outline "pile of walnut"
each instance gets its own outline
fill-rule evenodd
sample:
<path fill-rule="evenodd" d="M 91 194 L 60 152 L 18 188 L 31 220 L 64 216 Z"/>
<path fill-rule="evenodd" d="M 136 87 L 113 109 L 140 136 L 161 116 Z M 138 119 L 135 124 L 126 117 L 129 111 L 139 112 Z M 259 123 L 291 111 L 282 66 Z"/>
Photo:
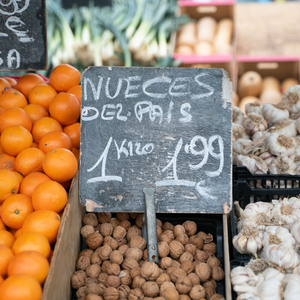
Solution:
<path fill-rule="evenodd" d="M 219 259 L 215 256 L 216 248 L 212 235 L 197 231 L 197 224 L 193 221 L 186 221 L 181 225 L 173 225 L 168 222 L 163 223 L 157 219 L 157 224 L 159 264 L 148 261 L 146 245 L 146 241 L 142 236 L 142 214 L 117 213 L 115 218 L 109 213 L 86 213 L 83 218 L 83 226 L 81 230 L 81 235 L 85 239 L 88 249 L 82 250 L 79 255 L 76 264 L 77 271 L 72 275 L 71 282 L 72 286 L 76 290 L 76 297 L 81 300 L 108 300 L 127 299 L 132 300 L 145 299 L 169 300 L 204 299 L 217 300 L 225 298 L 221 295 L 216 293 L 217 281 L 224 279 L 224 272 L 220 265 Z"/>

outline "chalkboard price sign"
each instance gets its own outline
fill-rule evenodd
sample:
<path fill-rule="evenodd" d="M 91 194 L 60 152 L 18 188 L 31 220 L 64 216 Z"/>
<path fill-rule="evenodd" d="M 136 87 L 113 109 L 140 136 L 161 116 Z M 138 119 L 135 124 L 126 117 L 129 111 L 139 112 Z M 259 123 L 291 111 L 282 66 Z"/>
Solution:
<path fill-rule="evenodd" d="M 2 1 L 0 0 L 0 70 L 10 71 L 17 70 L 39 70 L 47 68 L 47 46 L 46 41 L 47 37 L 46 33 L 45 16 L 45 0 L 12 0 Z"/>
<path fill-rule="evenodd" d="M 221 69 L 161 68 L 89 67 L 84 73 L 82 80 L 81 135 L 80 180 L 80 199 L 88 211 L 113 211 L 141 212 L 145 210 L 143 188 L 148 187 L 155 188 L 156 212 L 168 212 L 223 213 L 231 209 L 231 104 L 232 88 L 226 72 Z"/>

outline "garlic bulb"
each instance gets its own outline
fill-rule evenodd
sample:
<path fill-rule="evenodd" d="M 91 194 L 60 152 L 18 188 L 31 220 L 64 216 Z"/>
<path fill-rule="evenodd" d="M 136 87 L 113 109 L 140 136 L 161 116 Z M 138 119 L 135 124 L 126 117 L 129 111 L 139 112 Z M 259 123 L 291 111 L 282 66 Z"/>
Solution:
<path fill-rule="evenodd" d="M 241 219 L 245 219 L 248 218 L 256 220 L 258 224 L 260 223 L 269 222 L 271 218 L 271 211 L 273 206 L 271 203 L 258 201 L 260 202 L 250 203 L 246 206 L 241 215 Z"/>
<path fill-rule="evenodd" d="M 247 116 L 248 115 L 252 113 L 253 113 L 257 114 L 262 115 L 262 107 L 259 101 L 255 101 L 257 102 L 253 102 L 246 104 L 245 108 L 245 112 Z"/>
<path fill-rule="evenodd" d="M 232 109 L 232 122 L 238 124 L 242 125 L 244 120 L 244 114 L 241 110 L 241 109 L 236 106 L 233 106 Z"/>
<path fill-rule="evenodd" d="M 243 166 L 247 167 L 250 172 L 254 174 L 259 171 L 260 171 L 265 174 L 268 170 L 268 167 L 264 160 L 254 155 L 238 155 L 234 157 L 233 163 L 237 165 L 238 166 Z"/>
<path fill-rule="evenodd" d="M 293 300 L 299 300 L 300 298 L 300 275 L 296 274 L 288 274 L 284 277 L 283 282 L 284 287 L 285 285 L 284 294 L 284 299 Z"/>
<path fill-rule="evenodd" d="M 252 141 L 256 141 L 261 139 L 262 138 L 267 139 L 267 137 L 271 134 L 267 131 L 257 131 L 259 132 L 255 132 L 252 136 Z"/>
<path fill-rule="evenodd" d="M 263 278 L 261 274 L 256 275 L 251 268 L 247 267 L 238 266 L 231 270 L 231 282 L 234 289 L 234 286 L 241 285 L 255 286 L 263 280 Z"/>
<path fill-rule="evenodd" d="M 249 292 L 245 293 L 241 293 L 236 299 L 237 300 L 261 300 L 261 298 L 251 293 L 247 293 Z"/>
<path fill-rule="evenodd" d="M 274 104 L 264 104 L 262 108 L 263 117 L 267 120 L 268 123 L 273 124 L 277 123 L 277 122 L 289 119 L 289 113 L 288 109 L 283 109 Z"/>
<path fill-rule="evenodd" d="M 287 174 L 294 175 L 296 171 L 295 166 L 296 168 L 293 157 L 281 156 L 274 158 L 270 164 L 268 165 L 270 173 L 271 174 Z"/>
<path fill-rule="evenodd" d="M 293 248 L 295 246 L 296 242 L 289 230 L 281 226 L 267 226 L 263 235 L 263 247 L 267 247 L 272 244 L 279 244 L 287 246 L 285 247 L 289 247 Z"/>
<path fill-rule="evenodd" d="M 295 123 L 296 128 L 298 133 L 300 133 L 300 118 L 298 118 Z"/>
<path fill-rule="evenodd" d="M 296 137 L 297 135 L 297 130 L 295 121 L 291 120 L 286 120 L 278 122 L 268 129 L 268 132 L 271 134 L 283 135 L 289 137 Z"/>
<path fill-rule="evenodd" d="M 261 131 L 265 131 L 267 128 L 267 121 L 262 117 L 264 116 L 254 113 L 250 113 L 244 120 L 243 125 L 245 128 L 247 133 L 250 135 L 254 134 L 256 132 Z"/>
<path fill-rule="evenodd" d="M 247 154 L 247 153 L 246 149 L 252 144 L 252 140 L 243 138 L 238 140 L 234 142 L 233 141 L 232 147 L 232 151 L 237 154 Z"/>
<path fill-rule="evenodd" d="M 300 85 L 295 85 L 287 90 L 282 97 L 281 104 L 288 108 L 291 113 L 296 113 L 300 111 Z"/>
<path fill-rule="evenodd" d="M 300 220 L 298 220 L 296 221 L 291 224 L 290 225 L 290 232 L 294 238 L 297 244 L 300 245 Z"/>
<path fill-rule="evenodd" d="M 268 166 L 273 162 L 276 157 L 269 152 L 270 151 L 267 151 L 262 153 L 258 156 L 261 158 L 265 161 Z"/>
<path fill-rule="evenodd" d="M 237 140 L 242 138 L 249 139 L 249 137 L 247 133 L 246 134 L 246 129 L 241 125 L 236 123 L 232 123 L 232 142 L 236 141 Z"/>
<path fill-rule="evenodd" d="M 275 278 L 281 281 L 284 278 L 285 274 L 274 268 L 270 267 L 266 269 L 262 272 L 262 274 L 264 278 L 264 279 L 268 279 Z"/>
<path fill-rule="evenodd" d="M 300 209 L 298 206 L 298 202 L 295 202 L 295 200 L 290 200 L 287 198 L 282 199 L 284 200 L 272 200 L 273 205 L 272 214 L 273 219 L 279 224 L 284 225 L 286 224 L 289 225 L 296 221 L 300 219 Z"/>
<path fill-rule="evenodd" d="M 271 134 L 268 138 L 268 142 L 269 150 L 273 155 L 280 156 L 290 156 L 294 154 L 295 154 L 297 144 L 295 138 L 286 136 L 284 135 Z"/>
<path fill-rule="evenodd" d="M 280 244 L 273 244 L 264 248 L 260 256 L 279 266 L 280 267 L 285 268 L 283 269 L 291 270 L 296 267 L 299 263 L 298 257 L 296 251 L 292 248 L 290 248 Z"/>
<path fill-rule="evenodd" d="M 257 253 L 261 250 L 263 245 L 262 242 L 262 233 L 254 228 L 248 227 L 243 227 L 239 234 L 233 237 L 233 245 L 237 251 L 243 254 L 251 254 L 256 257 L 257 257 Z"/>

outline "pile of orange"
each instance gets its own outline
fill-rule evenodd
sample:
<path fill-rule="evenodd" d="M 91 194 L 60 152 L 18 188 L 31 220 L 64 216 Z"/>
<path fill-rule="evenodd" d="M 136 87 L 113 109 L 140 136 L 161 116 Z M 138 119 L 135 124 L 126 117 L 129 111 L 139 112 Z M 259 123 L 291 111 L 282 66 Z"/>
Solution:
<path fill-rule="evenodd" d="M 0 300 L 9 299 L 14 300 L 41 299 L 43 284 L 47 276 L 51 257 L 55 244 L 61 220 L 60 218 L 68 199 L 68 189 L 72 179 L 78 171 L 78 161 L 80 142 L 80 111 L 81 99 L 80 72 L 72 66 L 67 64 L 62 64 L 53 69 L 47 82 L 40 75 L 33 73 L 28 73 L 16 79 L 9 77 L 0 77 Z"/>

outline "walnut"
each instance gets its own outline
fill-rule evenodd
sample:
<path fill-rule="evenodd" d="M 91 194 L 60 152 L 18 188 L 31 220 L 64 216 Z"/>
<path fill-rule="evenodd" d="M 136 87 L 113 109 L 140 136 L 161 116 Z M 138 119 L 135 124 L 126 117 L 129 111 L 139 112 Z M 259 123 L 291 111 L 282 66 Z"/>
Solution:
<path fill-rule="evenodd" d="M 145 296 L 150 297 L 156 297 L 159 293 L 159 287 L 157 283 L 152 281 L 148 281 L 147 283 L 146 281 L 142 287 L 142 290 Z"/>
<path fill-rule="evenodd" d="M 190 252 L 192 255 L 195 255 L 196 251 L 196 246 L 190 243 L 186 244 L 184 247 L 186 252 Z"/>
<path fill-rule="evenodd" d="M 178 278 L 175 283 L 176 288 L 180 294 L 188 294 L 192 287 L 192 283 L 190 279 L 186 276 L 184 277 L 178 277 Z"/>
<path fill-rule="evenodd" d="M 213 240 L 213 235 L 209 233 L 209 235 L 208 233 L 203 241 L 204 241 L 204 244 L 207 244 L 212 242 Z"/>
<path fill-rule="evenodd" d="M 117 241 L 113 238 L 110 236 L 106 236 L 104 239 L 103 245 L 104 243 L 104 245 L 108 245 L 113 249 L 111 250 L 116 250 L 119 246 Z"/>
<path fill-rule="evenodd" d="M 85 285 L 87 285 L 91 283 L 98 283 L 98 282 L 97 278 L 93 277 L 86 277 L 85 281 Z"/>
<path fill-rule="evenodd" d="M 192 261 L 187 260 L 187 261 L 182 262 L 181 264 L 181 268 L 188 274 L 194 271 L 194 265 Z"/>
<path fill-rule="evenodd" d="M 123 244 L 125 245 L 121 245 L 118 249 L 119 252 L 123 255 L 124 255 L 126 251 L 129 247 L 130 246 Z"/>
<path fill-rule="evenodd" d="M 215 293 L 216 295 L 216 289 L 212 287 L 208 286 L 209 287 L 205 287 L 205 292 L 208 299 L 210 299 Z"/>
<path fill-rule="evenodd" d="M 169 244 L 168 244 L 165 242 L 159 242 L 158 245 L 158 254 L 160 258 L 165 257 L 169 255 L 170 249 Z"/>
<path fill-rule="evenodd" d="M 160 219 L 156 219 L 156 224 L 158 227 L 162 227 L 162 221 Z"/>
<path fill-rule="evenodd" d="M 133 278 L 132 287 L 135 288 L 141 288 L 146 281 L 143 277 L 139 276 L 137 276 Z"/>
<path fill-rule="evenodd" d="M 110 263 L 110 264 L 107 269 L 107 274 L 112 275 L 119 275 L 120 271 L 120 266 L 118 264 L 114 263 Z"/>
<path fill-rule="evenodd" d="M 209 256 L 208 253 L 202 250 L 197 249 L 196 252 L 195 256 L 195 260 L 202 262 L 206 262 Z"/>
<path fill-rule="evenodd" d="M 171 279 L 169 275 L 166 273 L 164 272 L 162 273 L 157 277 L 156 282 L 159 286 L 160 285 L 164 282 L 167 281 L 171 281 Z"/>
<path fill-rule="evenodd" d="M 157 233 L 157 237 L 159 240 L 160 235 L 161 237 L 162 232 L 162 228 L 158 226 L 156 227 Z"/>
<path fill-rule="evenodd" d="M 163 231 L 167 231 L 168 230 L 173 231 L 174 227 L 174 225 L 169 222 L 164 222 L 166 223 L 163 223 L 162 227 Z"/>
<path fill-rule="evenodd" d="M 86 296 L 85 300 L 103 300 L 103 297 L 95 294 L 90 294 Z"/>
<path fill-rule="evenodd" d="M 183 252 L 180 257 L 179 259 L 181 263 L 185 261 L 193 261 L 194 257 L 193 256 L 190 252 Z"/>
<path fill-rule="evenodd" d="M 131 275 L 129 270 L 123 270 L 119 273 L 119 277 L 121 281 L 121 284 L 125 285 L 129 285 L 127 286 L 131 285 L 132 280 Z"/>
<path fill-rule="evenodd" d="M 172 267 L 179 268 L 181 267 L 181 264 L 178 260 L 174 259 L 172 261 Z"/>
<path fill-rule="evenodd" d="M 194 285 L 191 289 L 189 293 L 189 295 L 191 299 L 196 299 L 194 300 L 198 299 L 205 298 L 205 288 L 203 286 L 199 285 Z"/>
<path fill-rule="evenodd" d="M 121 265 L 123 270 L 127 270 L 131 271 L 133 269 L 139 267 L 139 263 L 134 259 L 130 257 L 123 259 L 122 265 Z"/>
<path fill-rule="evenodd" d="M 121 281 L 119 277 L 115 275 L 109 275 L 106 280 L 106 285 L 109 287 L 113 287 L 118 288 L 120 285 Z"/>
<path fill-rule="evenodd" d="M 101 266 L 102 270 L 102 272 L 103 272 L 107 273 L 108 271 L 108 267 L 109 269 L 111 264 L 110 261 L 107 260 L 103 262 Z"/>
<path fill-rule="evenodd" d="M 135 268 L 130 271 L 131 278 L 135 278 L 136 276 L 140 276 L 141 272 L 141 268 L 139 267 Z"/>
<path fill-rule="evenodd" d="M 79 288 L 76 292 L 76 296 L 78 299 L 83 298 L 84 300 L 87 295 L 87 287 L 85 286 L 83 286 Z"/>
<path fill-rule="evenodd" d="M 213 255 L 211 256 L 209 256 L 207 260 L 207 264 L 209 264 L 211 268 L 217 267 L 220 266 L 220 262 L 218 258 Z"/>
<path fill-rule="evenodd" d="M 211 280 L 205 282 L 203 285 L 206 289 L 206 287 L 211 287 L 215 289 L 217 288 L 217 282 L 215 280 L 211 279 Z"/>
<path fill-rule="evenodd" d="M 111 213 L 109 212 L 99 212 L 95 215 L 97 215 L 98 222 L 101 223 L 109 223 L 111 219 Z"/>
<path fill-rule="evenodd" d="M 135 236 L 131 238 L 129 242 L 129 247 L 132 248 L 138 248 L 142 250 L 144 250 L 146 247 L 146 241 L 143 237 L 139 236 Z"/>
<path fill-rule="evenodd" d="M 180 236 L 178 235 L 182 235 L 186 233 L 185 230 L 185 228 L 181 225 L 175 225 L 173 229 L 173 230 L 175 237 Z"/>
<path fill-rule="evenodd" d="M 164 257 L 160 260 L 159 264 L 162 269 L 167 269 L 171 267 L 173 262 L 172 258 L 168 257 Z"/>
<path fill-rule="evenodd" d="M 135 222 L 136 226 L 141 229 L 143 225 L 143 215 L 141 214 L 136 218 Z"/>
<path fill-rule="evenodd" d="M 216 253 L 216 243 L 212 242 L 210 243 L 204 244 L 203 247 L 203 251 L 207 252 L 210 255 L 212 255 Z"/>
<path fill-rule="evenodd" d="M 115 263 L 120 265 L 121 264 L 123 260 L 123 256 L 119 250 L 115 250 L 110 253 L 109 258 L 111 263 Z"/>
<path fill-rule="evenodd" d="M 118 220 L 121 221 L 125 220 L 129 220 L 129 214 L 128 213 L 120 212 L 116 214 Z"/>
<path fill-rule="evenodd" d="M 200 283 L 200 279 L 196 273 L 190 273 L 187 275 L 192 282 L 193 285 L 199 285 Z"/>
<path fill-rule="evenodd" d="M 139 213 L 135 213 L 131 212 L 130 214 L 129 212 L 129 218 L 134 220 L 141 214 Z"/>
<path fill-rule="evenodd" d="M 173 231 L 169 230 L 165 230 L 161 235 L 160 234 L 159 241 L 163 241 L 169 244 L 171 241 L 175 239 L 175 237 Z"/>
<path fill-rule="evenodd" d="M 128 295 L 128 300 L 139 300 L 144 298 L 143 292 L 142 292 L 141 288 L 136 288 L 132 290 L 131 290 Z"/>
<path fill-rule="evenodd" d="M 110 223 L 102 223 L 101 225 L 100 223 L 99 229 L 100 233 L 104 236 L 111 236 L 113 231 L 113 225 Z"/>
<path fill-rule="evenodd" d="M 143 260 L 146 261 L 148 260 L 148 249 L 145 249 L 143 252 Z"/>
<path fill-rule="evenodd" d="M 126 235 L 126 229 L 123 227 L 118 225 L 113 231 L 113 238 L 117 240 L 118 242 L 118 240 L 122 240 Z"/>
<path fill-rule="evenodd" d="M 79 257 L 84 255 L 87 256 L 91 258 L 94 252 L 92 249 L 85 249 L 79 252 L 81 253 L 78 254 L 78 258 Z"/>
<path fill-rule="evenodd" d="M 183 277 L 187 276 L 187 274 L 183 269 L 174 267 L 170 267 L 172 268 L 168 268 L 166 272 L 170 276 L 171 280 L 175 283 L 179 277 Z"/>
<path fill-rule="evenodd" d="M 138 262 L 142 259 L 143 255 L 143 251 L 141 249 L 137 248 L 128 248 L 125 253 L 125 258 L 126 258 L 130 257 L 134 259 Z"/>
<path fill-rule="evenodd" d="M 148 261 L 147 261 L 142 265 L 141 270 L 141 276 L 147 280 L 155 280 L 159 275 L 159 269 L 156 263 Z"/>
<path fill-rule="evenodd" d="M 142 232 L 140 228 L 139 228 L 135 225 L 132 226 L 128 229 L 127 234 L 126 236 L 128 241 L 130 241 L 130 239 L 134 236 L 141 236 L 142 234 Z"/>
<path fill-rule="evenodd" d="M 120 226 L 124 227 L 126 231 L 131 227 L 131 225 L 130 221 L 126 220 L 124 220 L 120 222 L 119 225 Z"/>
<path fill-rule="evenodd" d="M 103 246 L 99 248 L 96 250 L 101 260 L 108 260 L 112 251 L 112 248 L 108 245 L 103 245 Z"/>
<path fill-rule="evenodd" d="M 101 283 L 105 284 L 108 276 L 110 276 L 106 273 L 103 272 L 99 274 L 98 278 L 97 278 L 99 283 Z"/>
<path fill-rule="evenodd" d="M 128 299 L 128 295 L 130 291 L 130 287 L 126 285 L 121 285 L 118 287 L 119 295 L 119 299 L 125 299 L 123 300 L 127 299 L 126 300 Z"/>
<path fill-rule="evenodd" d="M 102 295 L 104 299 L 105 300 L 118 300 L 119 298 L 119 290 L 116 288 L 112 287 L 109 287 L 105 288 Z"/>
<path fill-rule="evenodd" d="M 91 260 L 89 256 L 82 255 L 84 256 L 80 256 L 77 258 L 76 265 L 76 269 L 79 270 L 86 270 L 89 265 L 90 267 L 90 260 Z"/>
<path fill-rule="evenodd" d="M 92 225 L 90 226 L 96 227 L 98 224 L 98 222 L 96 214 L 92 213 L 86 213 L 83 217 L 82 221 L 84 225 Z"/>
<path fill-rule="evenodd" d="M 97 251 L 97 249 L 99 249 L 98 247 L 92 255 L 91 258 L 91 264 L 101 264 L 101 260 Z"/>
<path fill-rule="evenodd" d="M 84 237 L 84 239 L 88 237 L 87 236 L 95 232 L 95 228 L 91 225 L 85 225 L 81 228 L 80 232 L 83 239 Z"/>
<path fill-rule="evenodd" d="M 205 232 L 201 231 L 196 234 L 204 240 L 206 239 L 207 235 Z"/>
<path fill-rule="evenodd" d="M 184 246 L 179 242 L 175 240 L 171 241 L 169 245 L 170 249 L 170 253 L 171 257 L 175 258 L 179 258 L 184 251 Z"/>
<path fill-rule="evenodd" d="M 217 280 L 215 281 L 219 281 L 223 279 L 224 277 L 224 273 L 223 269 L 219 266 L 215 266 L 217 267 L 213 267 L 212 270 L 211 275 L 212 279 Z"/>
<path fill-rule="evenodd" d="M 189 240 L 189 236 L 188 238 L 187 234 L 180 234 L 182 235 L 178 235 L 176 238 L 176 240 L 184 245 L 188 244 L 190 242 Z"/>
<path fill-rule="evenodd" d="M 224 300 L 225 298 L 223 295 L 219 294 L 215 294 L 209 299 L 212 300 Z"/>
<path fill-rule="evenodd" d="M 185 230 L 187 235 L 190 236 L 192 236 L 196 234 L 197 230 L 197 224 L 193 221 L 186 221 L 182 224 Z"/>
<path fill-rule="evenodd" d="M 188 295 L 182 294 L 180 295 L 179 296 L 179 300 L 190 300 L 191 299 Z"/>
<path fill-rule="evenodd" d="M 87 290 L 87 294 L 94 294 L 101 295 L 103 292 L 104 288 L 103 284 L 99 283 L 90 283 L 86 285 Z"/>
<path fill-rule="evenodd" d="M 114 229 L 118 226 L 119 226 L 120 222 L 117 218 L 112 218 L 110 221 L 111 224 L 113 225 Z"/>
<path fill-rule="evenodd" d="M 201 282 L 205 282 L 206 281 L 210 278 L 211 274 L 211 267 L 206 263 L 200 262 L 199 264 L 195 266 L 195 271 L 198 276 L 199 277 Z"/>
<path fill-rule="evenodd" d="M 86 274 L 83 270 L 77 270 L 79 271 L 75 271 L 71 277 L 71 284 L 74 289 L 78 289 L 83 286 L 84 286 L 85 282 Z"/>
<path fill-rule="evenodd" d="M 101 271 L 101 268 L 99 264 L 92 264 L 88 267 L 87 267 L 86 271 L 86 275 L 90 277 L 96 277 L 94 278 L 98 277 Z"/>
<path fill-rule="evenodd" d="M 87 237 L 85 240 L 88 247 L 93 250 L 97 249 L 98 247 L 102 245 L 103 241 L 103 237 L 100 233 L 96 231 L 88 236 Z"/>
<path fill-rule="evenodd" d="M 196 246 L 196 248 L 201 250 L 203 247 L 203 242 L 202 238 L 196 235 L 192 235 L 194 236 L 190 236 L 189 242 L 194 245 Z"/>
<path fill-rule="evenodd" d="M 179 300 L 179 294 L 175 287 L 175 285 L 171 282 L 164 282 L 160 287 L 160 295 L 164 297 L 167 300 Z"/>

